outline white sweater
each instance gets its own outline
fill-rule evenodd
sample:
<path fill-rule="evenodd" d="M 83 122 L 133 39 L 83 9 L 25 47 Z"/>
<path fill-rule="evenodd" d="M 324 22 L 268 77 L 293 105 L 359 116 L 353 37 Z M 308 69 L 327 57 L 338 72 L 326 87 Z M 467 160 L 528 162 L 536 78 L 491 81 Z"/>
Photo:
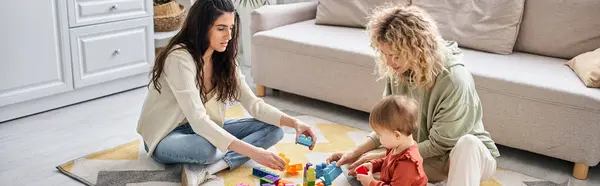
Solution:
<path fill-rule="evenodd" d="M 235 137 L 222 128 L 223 124 L 226 106 L 223 102 L 216 100 L 218 96 L 214 93 L 207 96 L 209 100 L 204 105 L 201 100 L 200 95 L 200 91 L 196 85 L 196 65 L 191 55 L 185 49 L 179 49 L 170 53 L 166 59 L 163 73 L 158 80 L 162 86 L 160 93 L 155 89 L 153 83 L 150 84 L 148 93 L 144 103 L 138 123 L 137 132 L 141 135 L 149 150 L 147 155 L 151 155 L 158 143 L 175 128 L 188 122 L 195 133 L 203 137 L 221 151 L 225 153 Z M 236 68 L 238 81 L 239 101 L 252 117 L 269 124 L 280 126 L 280 118 L 285 114 L 276 108 L 267 104 L 261 99 L 256 97 L 245 81 L 245 76 Z"/>

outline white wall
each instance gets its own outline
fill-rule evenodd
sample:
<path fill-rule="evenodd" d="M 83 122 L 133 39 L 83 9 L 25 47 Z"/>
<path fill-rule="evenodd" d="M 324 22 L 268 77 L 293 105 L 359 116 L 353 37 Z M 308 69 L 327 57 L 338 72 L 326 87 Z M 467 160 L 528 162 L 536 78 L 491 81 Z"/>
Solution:
<path fill-rule="evenodd" d="M 241 59 L 242 63 L 239 64 L 246 66 L 251 66 L 251 53 L 250 55 L 251 47 L 250 22 L 250 15 L 253 10 L 260 7 L 253 7 L 248 4 L 246 7 L 238 7 L 237 9 L 240 16 L 241 22 L 242 23 L 241 28 L 242 26 L 241 33 L 241 39 L 242 47 L 240 55 L 241 55 Z M 271 5 L 277 4 L 277 0 L 268 0 Z"/>

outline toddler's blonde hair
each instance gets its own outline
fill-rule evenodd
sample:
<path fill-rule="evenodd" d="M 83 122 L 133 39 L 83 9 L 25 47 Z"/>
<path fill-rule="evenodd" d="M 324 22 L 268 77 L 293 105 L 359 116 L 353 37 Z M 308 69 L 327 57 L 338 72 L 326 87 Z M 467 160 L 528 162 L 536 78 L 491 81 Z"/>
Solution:
<path fill-rule="evenodd" d="M 419 112 L 417 102 L 413 99 L 404 96 L 394 95 L 385 97 L 375 105 L 370 115 L 369 120 L 370 127 L 375 130 L 385 129 L 391 131 L 398 131 L 403 134 L 407 136 L 411 135 L 415 132 L 418 127 L 418 123 Z"/>

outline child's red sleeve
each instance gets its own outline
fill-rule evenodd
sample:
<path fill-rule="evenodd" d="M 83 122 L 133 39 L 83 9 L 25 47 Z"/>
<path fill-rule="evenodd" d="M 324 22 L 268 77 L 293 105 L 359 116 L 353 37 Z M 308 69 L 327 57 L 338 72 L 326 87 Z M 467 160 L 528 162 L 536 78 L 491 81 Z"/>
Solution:
<path fill-rule="evenodd" d="M 372 160 L 369 162 L 373 165 L 372 169 L 373 167 L 372 173 L 380 172 L 381 170 L 382 165 L 384 160 L 385 160 L 386 157 L 383 158 Z"/>
<path fill-rule="evenodd" d="M 409 161 L 399 161 L 393 173 L 393 177 L 390 183 L 391 186 L 398 186 L 402 185 L 411 186 L 426 186 L 428 181 L 426 175 L 422 169 L 423 168 L 419 169 L 418 164 L 412 161 L 408 160 Z"/>

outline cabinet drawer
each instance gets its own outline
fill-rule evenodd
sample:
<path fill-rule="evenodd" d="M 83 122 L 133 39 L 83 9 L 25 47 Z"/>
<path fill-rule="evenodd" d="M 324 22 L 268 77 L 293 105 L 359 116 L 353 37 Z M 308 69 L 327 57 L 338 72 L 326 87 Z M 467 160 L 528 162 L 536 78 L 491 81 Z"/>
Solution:
<path fill-rule="evenodd" d="M 149 72 L 153 63 L 154 54 L 153 31 L 153 21 L 150 17 L 119 22 L 96 25 L 71 29 L 71 52 L 73 64 L 74 87 L 78 88 L 101 83 L 137 74 Z"/>
<path fill-rule="evenodd" d="M 153 12 L 152 1 L 148 0 L 68 0 L 69 22 L 70 27 L 75 27 L 93 24 L 137 18 L 144 17 L 153 16 Z"/>

